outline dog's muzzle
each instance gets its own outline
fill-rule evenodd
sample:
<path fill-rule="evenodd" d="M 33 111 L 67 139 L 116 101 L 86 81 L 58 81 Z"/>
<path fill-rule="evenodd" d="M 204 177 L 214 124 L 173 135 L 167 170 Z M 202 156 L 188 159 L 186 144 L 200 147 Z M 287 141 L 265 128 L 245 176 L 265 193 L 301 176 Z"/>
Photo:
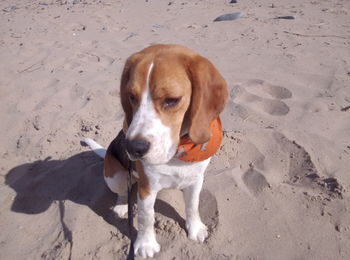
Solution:
<path fill-rule="evenodd" d="M 139 138 L 136 138 L 131 140 L 127 139 L 125 141 L 127 153 L 129 154 L 131 158 L 129 159 L 135 160 L 140 159 L 149 151 L 150 147 L 150 142 L 147 141 Z"/>

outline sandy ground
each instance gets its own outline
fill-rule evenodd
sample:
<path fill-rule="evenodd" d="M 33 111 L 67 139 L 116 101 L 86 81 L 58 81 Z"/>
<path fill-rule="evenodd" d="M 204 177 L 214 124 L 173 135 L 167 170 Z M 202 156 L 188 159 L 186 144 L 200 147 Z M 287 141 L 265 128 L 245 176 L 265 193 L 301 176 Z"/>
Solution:
<path fill-rule="evenodd" d="M 184 207 L 180 191 L 163 191 L 156 203 L 156 233 L 162 248 L 156 259 L 349 259 L 350 255 L 350 50 L 350 2 L 346 0 L 242 1 L 232 5 L 227 1 L 126 1 L 3 0 L 0 4 L 0 145 L 1 184 L 0 189 L 0 259 L 124 259 L 129 245 L 126 220 L 116 218 L 110 209 L 117 197 L 107 189 L 102 177 L 102 160 L 80 145 L 81 137 L 92 137 L 106 147 L 120 129 L 123 115 L 117 91 L 124 61 L 131 54 L 153 43 L 178 43 L 191 48 L 211 60 L 223 74 L 230 87 L 230 100 L 223 114 L 225 137 L 222 148 L 209 165 L 201 198 L 201 216 L 210 229 L 210 236 L 204 244 L 198 244 L 187 239 L 184 227 Z M 245 16 L 234 21 L 212 22 L 219 15 L 242 11 Z M 294 16 L 294 20 L 274 19 L 279 16 Z"/>

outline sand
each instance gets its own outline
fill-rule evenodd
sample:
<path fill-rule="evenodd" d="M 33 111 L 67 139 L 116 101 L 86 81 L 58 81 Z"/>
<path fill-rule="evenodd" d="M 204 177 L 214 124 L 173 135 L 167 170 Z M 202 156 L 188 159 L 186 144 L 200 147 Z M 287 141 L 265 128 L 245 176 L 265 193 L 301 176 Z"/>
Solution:
<path fill-rule="evenodd" d="M 227 81 L 230 89 L 230 100 L 222 116 L 225 133 L 223 146 L 210 164 L 201 196 L 201 216 L 210 229 L 210 236 L 203 245 L 188 240 L 184 226 L 184 208 L 181 192 L 174 190 L 160 192 L 156 205 L 156 234 L 162 250 L 154 259 L 349 259 L 350 255 L 350 39 L 350 1 L 329 1 L 242 1 L 232 5 L 227 1 L 111 1 L 5 0 L 0 2 L 0 142 L 1 146 L 0 163 L 1 170 L 0 199 L 0 259 L 125 259 L 129 244 L 127 221 L 116 217 L 111 210 L 117 197 L 107 189 L 102 177 L 103 162 L 79 142 L 84 137 L 91 137 L 106 147 L 120 130 L 123 117 L 118 90 L 121 71 L 125 60 L 130 54 L 154 43 L 175 43 L 184 45 L 212 60 Z M 217 16 L 241 11 L 245 16 L 233 21 L 212 22 Z M 273 19 L 279 16 L 292 16 L 296 19 Z"/>

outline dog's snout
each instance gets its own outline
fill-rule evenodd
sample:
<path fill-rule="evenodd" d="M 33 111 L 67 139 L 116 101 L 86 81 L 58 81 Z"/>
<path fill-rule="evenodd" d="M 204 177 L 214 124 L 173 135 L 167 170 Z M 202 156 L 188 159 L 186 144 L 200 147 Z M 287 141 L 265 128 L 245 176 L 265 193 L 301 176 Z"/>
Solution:
<path fill-rule="evenodd" d="M 129 154 L 135 159 L 140 159 L 149 151 L 150 147 L 150 142 L 147 141 L 139 138 L 135 139 L 130 140 L 126 139 L 126 149 Z"/>

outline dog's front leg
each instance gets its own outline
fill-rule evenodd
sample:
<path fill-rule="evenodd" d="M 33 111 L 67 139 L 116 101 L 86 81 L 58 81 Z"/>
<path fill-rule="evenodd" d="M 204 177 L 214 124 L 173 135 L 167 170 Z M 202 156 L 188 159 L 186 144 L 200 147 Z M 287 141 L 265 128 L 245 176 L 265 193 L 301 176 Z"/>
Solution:
<path fill-rule="evenodd" d="M 197 181 L 193 184 L 185 188 L 183 191 L 186 209 L 186 226 L 188 233 L 189 238 L 196 241 L 203 242 L 208 235 L 207 228 L 201 220 L 199 213 L 199 197 L 203 182 L 203 173 L 199 175 Z"/>
<path fill-rule="evenodd" d="M 160 246 L 156 240 L 156 237 L 154 229 L 154 206 L 156 198 L 157 192 L 155 191 L 151 191 L 145 198 L 140 198 L 140 194 L 138 194 L 138 231 L 137 238 L 135 242 L 135 249 L 134 247 L 135 254 L 139 254 L 143 257 L 153 257 L 154 254 L 160 251 Z"/>

